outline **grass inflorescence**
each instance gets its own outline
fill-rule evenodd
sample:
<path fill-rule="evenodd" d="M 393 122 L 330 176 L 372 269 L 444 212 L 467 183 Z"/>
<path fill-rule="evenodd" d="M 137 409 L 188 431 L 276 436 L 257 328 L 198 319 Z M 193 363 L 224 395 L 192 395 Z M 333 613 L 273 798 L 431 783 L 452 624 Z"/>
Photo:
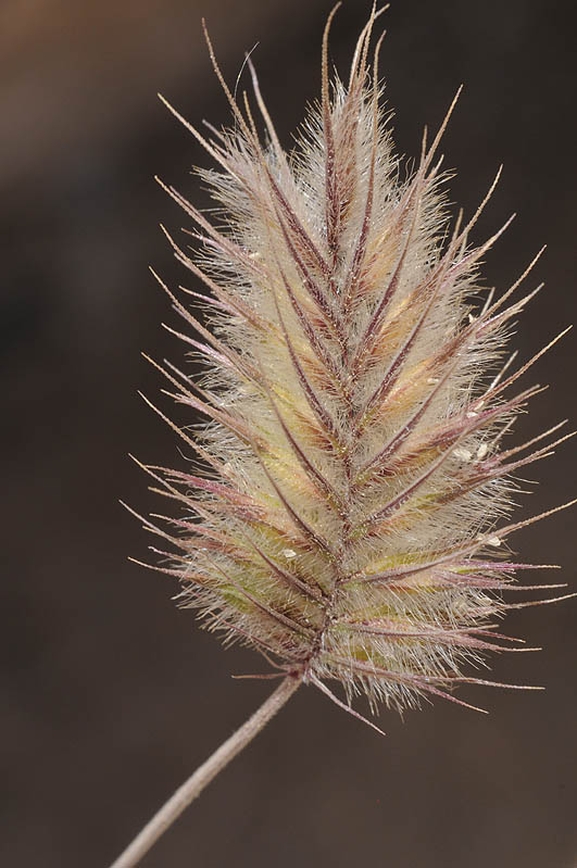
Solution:
<path fill-rule="evenodd" d="M 564 438 L 559 424 L 525 443 L 510 446 L 509 435 L 517 415 L 541 389 L 517 384 L 545 350 L 519 365 L 509 348 L 514 323 L 537 291 L 520 290 L 535 261 L 500 295 L 484 289 L 478 266 L 509 223 L 477 246 L 469 237 L 495 186 L 472 217 L 450 220 L 438 147 L 454 104 L 430 144 L 425 135 L 416 171 L 406 180 L 382 111 L 378 59 L 382 38 L 370 49 L 378 12 L 373 12 L 357 43 L 347 81 L 329 73 L 328 34 L 333 11 L 323 39 L 321 98 L 309 113 L 295 150 L 287 154 L 279 142 L 249 57 L 252 97 L 233 95 L 223 79 L 207 35 L 211 59 L 233 112 L 233 125 L 205 136 L 171 109 L 212 157 L 217 168 L 200 172 L 218 205 L 215 223 L 171 187 L 165 188 L 193 222 L 187 249 L 170 239 L 177 257 L 209 291 L 188 293 L 204 313 L 201 318 L 165 287 L 188 329 L 178 335 L 205 371 L 195 380 L 169 363 L 159 366 L 173 386 L 175 399 L 206 420 L 195 433 L 173 426 L 196 454 L 185 470 L 147 467 L 161 492 L 179 504 L 179 514 L 147 525 L 176 546 L 176 553 L 160 551 L 160 568 L 182 581 L 180 604 L 197 610 L 208 627 L 261 652 L 279 674 L 287 673 L 336 697 L 326 682 L 341 682 L 348 704 L 356 692 L 401 709 L 430 694 L 458 701 L 452 687 L 463 682 L 493 683 L 465 673 L 484 662 L 487 652 L 524 649 L 497 631 L 502 616 L 511 605 L 502 594 L 514 588 L 515 573 L 533 568 L 510 559 L 510 534 L 542 517 L 515 522 L 510 517 L 517 488 L 515 474 L 552 451 Z"/>

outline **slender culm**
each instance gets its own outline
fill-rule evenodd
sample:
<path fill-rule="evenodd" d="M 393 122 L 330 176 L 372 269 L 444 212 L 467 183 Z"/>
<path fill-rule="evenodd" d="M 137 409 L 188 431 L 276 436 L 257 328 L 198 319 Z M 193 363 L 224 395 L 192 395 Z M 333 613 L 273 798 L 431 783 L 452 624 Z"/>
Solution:
<path fill-rule="evenodd" d="M 174 399 L 188 407 L 195 430 L 174 428 L 196 456 L 180 471 L 147 466 L 156 488 L 179 506 L 163 523 L 146 520 L 148 528 L 171 544 L 154 566 L 181 581 L 180 605 L 196 610 L 209 629 L 257 650 L 278 677 L 316 686 L 349 711 L 354 694 L 365 693 L 374 712 L 380 703 L 402 710 L 431 695 L 467 705 L 452 690 L 461 683 L 495 684 L 472 674 L 489 652 L 520 648 L 497 630 L 505 610 L 535 602 L 509 602 L 517 571 L 535 568 L 512 560 L 507 542 L 513 532 L 555 511 L 517 522 L 510 517 L 518 489 L 515 476 L 525 466 L 550 454 L 564 438 L 561 422 L 521 445 L 510 438 L 516 416 L 541 389 L 518 383 L 556 338 L 528 361 L 517 363 L 509 345 L 514 323 L 537 291 L 520 290 L 537 257 L 509 289 L 496 294 L 483 288 L 478 265 L 509 223 L 478 246 L 469 237 L 498 179 L 470 219 L 447 214 L 439 144 L 456 99 L 432 141 L 425 136 L 416 170 L 409 178 L 395 153 L 382 108 L 378 61 L 382 39 L 374 39 L 375 9 L 358 40 L 346 81 L 330 71 L 327 39 L 335 7 L 323 35 L 320 102 L 310 110 L 294 152 L 284 152 L 266 107 L 250 57 L 251 94 L 232 95 L 220 71 L 208 36 L 209 53 L 233 114 L 232 126 L 203 135 L 171 108 L 214 161 L 215 168 L 199 173 L 218 205 L 210 219 L 171 187 L 165 188 L 191 220 L 190 234 L 182 245 L 170 239 L 177 258 L 207 290 L 188 290 L 191 306 L 164 287 L 186 327 L 178 336 L 204 372 L 193 379 L 171 364 L 158 365 L 174 389 Z"/>

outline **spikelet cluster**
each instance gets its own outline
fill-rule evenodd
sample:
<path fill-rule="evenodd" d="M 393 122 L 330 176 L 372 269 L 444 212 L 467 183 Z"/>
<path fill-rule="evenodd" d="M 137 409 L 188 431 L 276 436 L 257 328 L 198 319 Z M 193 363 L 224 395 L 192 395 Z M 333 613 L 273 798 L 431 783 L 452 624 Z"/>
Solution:
<path fill-rule="evenodd" d="M 323 40 L 321 100 L 310 112 L 294 153 L 284 153 L 265 105 L 251 61 L 252 96 L 234 97 L 208 49 L 234 114 L 232 127 L 204 135 L 180 118 L 215 161 L 216 169 L 201 172 L 219 206 L 210 220 L 172 188 L 165 188 L 192 220 L 192 249 L 172 243 L 177 257 L 208 289 L 207 295 L 189 290 L 203 321 L 167 289 L 175 308 L 191 328 L 179 335 L 204 371 L 193 380 L 170 364 L 160 368 L 176 389 L 175 399 L 190 408 L 196 431 L 174 428 L 196 453 L 184 471 L 148 467 L 163 492 L 181 505 L 180 515 L 149 527 L 176 545 L 177 553 L 163 553 L 159 568 L 182 580 L 181 604 L 197 609 L 209 627 L 258 650 L 280 671 L 289 672 L 335 697 L 326 682 L 340 681 L 349 700 L 356 692 L 401 709 L 432 693 L 451 699 L 455 682 L 492 683 L 463 674 L 466 664 L 480 664 L 488 650 L 514 649 L 495 628 L 508 605 L 501 597 L 523 565 L 509 562 L 507 540 L 513 531 L 539 517 L 514 524 L 510 518 L 517 470 L 551 452 L 552 430 L 522 445 L 507 446 L 504 435 L 539 387 L 516 388 L 517 381 L 540 354 L 516 369 L 507 349 L 512 324 L 534 293 L 518 298 L 517 288 L 530 269 L 509 290 L 496 297 L 480 287 L 478 264 L 502 231 L 477 247 L 468 238 L 486 199 L 471 220 L 449 220 L 444 205 L 438 147 L 445 123 L 430 145 L 425 138 L 417 169 L 406 179 L 395 155 L 382 108 L 377 62 L 380 44 L 371 50 L 374 11 L 357 44 L 347 82 L 329 74 L 328 27 Z"/>

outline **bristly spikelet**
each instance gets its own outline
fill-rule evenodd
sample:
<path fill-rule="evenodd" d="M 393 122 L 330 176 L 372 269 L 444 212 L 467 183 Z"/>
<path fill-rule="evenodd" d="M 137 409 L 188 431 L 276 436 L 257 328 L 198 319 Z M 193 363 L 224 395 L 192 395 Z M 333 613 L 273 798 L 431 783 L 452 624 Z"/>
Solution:
<path fill-rule="evenodd" d="M 223 81 L 209 42 L 211 57 L 234 113 L 234 126 L 207 139 L 183 121 L 218 164 L 218 170 L 202 172 L 222 210 L 218 228 L 171 187 L 169 192 L 195 223 L 196 250 L 190 257 L 172 242 L 178 258 L 210 289 L 208 297 L 191 293 L 209 312 L 205 326 L 171 294 L 173 305 L 197 335 L 179 335 L 208 366 L 203 379 L 194 382 L 171 366 L 164 372 L 177 389 L 175 398 L 208 419 L 193 441 L 184 430 L 178 432 L 197 451 L 198 467 L 184 471 L 146 468 L 184 508 L 183 517 L 169 520 L 173 533 L 148 525 L 177 545 L 179 553 L 159 567 L 183 581 L 182 603 L 198 610 L 210 627 L 257 649 L 277 667 L 329 692 L 326 681 L 341 681 L 348 697 L 363 690 L 374 706 L 379 700 L 402 709 L 428 693 L 449 697 L 454 682 L 490 682 L 462 676 L 464 663 L 480 663 L 485 652 L 509 647 L 494 627 L 507 606 L 500 597 L 522 565 L 506 561 L 506 541 L 513 531 L 535 520 L 508 522 L 515 485 L 510 474 L 551 452 L 553 429 L 523 445 L 505 449 L 502 437 L 539 387 L 511 390 L 536 357 L 513 372 L 504 353 L 512 324 L 533 294 L 511 301 L 521 280 L 497 299 L 489 292 L 477 308 L 479 262 L 503 230 L 478 247 L 471 246 L 468 236 L 485 202 L 467 225 L 449 227 L 442 196 L 438 146 L 446 121 L 432 144 L 424 143 L 418 168 L 410 180 L 402 181 L 381 110 L 377 63 L 380 42 L 369 57 L 375 11 L 357 42 L 348 83 L 328 79 L 327 30 L 323 41 L 321 105 L 309 117 L 296 152 L 287 156 L 280 146 L 249 59 L 255 102 L 265 129 L 263 145 L 247 95 L 238 104 Z"/>

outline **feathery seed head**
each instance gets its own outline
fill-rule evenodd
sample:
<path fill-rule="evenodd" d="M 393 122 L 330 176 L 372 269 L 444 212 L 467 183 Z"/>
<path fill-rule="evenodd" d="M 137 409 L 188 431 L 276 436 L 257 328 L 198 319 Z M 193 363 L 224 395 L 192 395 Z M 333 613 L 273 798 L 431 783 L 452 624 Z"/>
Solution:
<path fill-rule="evenodd" d="M 172 532 L 147 524 L 179 549 L 159 568 L 182 581 L 181 604 L 197 609 L 210 627 L 259 650 L 278 670 L 290 672 L 330 694 L 326 681 L 341 681 L 348 696 L 363 690 L 371 701 L 404 708 L 428 693 L 448 697 L 455 682 L 490 682 L 462 676 L 464 663 L 480 663 L 486 652 L 511 647 L 494 626 L 509 606 L 501 598 L 520 567 L 506 559 L 509 534 L 532 521 L 510 522 L 515 471 L 551 452 L 556 427 L 521 446 L 505 447 L 504 436 L 538 387 L 517 391 L 517 381 L 541 354 L 517 369 L 504 356 L 512 323 L 534 293 L 515 299 L 520 280 L 499 298 L 487 292 L 479 305 L 478 265 L 503 229 L 478 247 L 468 237 L 493 188 L 471 221 L 450 227 L 442 194 L 438 145 L 452 108 L 432 144 L 424 140 L 419 165 L 410 180 L 402 181 L 379 101 L 378 44 L 370 55 L 375 10 L 358 39 L 348 81 L 329 80 L 328 33 L 332 12 L 323 41 L 321 102 L 310 114 L 294 154 L 282 150 L 249 58 L 254 98 L 236 101 L 224 82 L 208 40 L 212 61 L 232 108 L 235 124 L 207 139 L 180 117 L 216 162 L 218 169 L 202 172 L 222 210 L 218 227 L 171 187 L 166 189 L 194 221 L 196 250 L 190 257 L 172 241 L 177 258 L 205 283 L 211 295 L 192 293 L 208 313 L 204 325 L 170 292 L 171 301 L 195 334 L 178 335 L 208 367 L 195 382 L 171 366 L 164 370 L 180 401 L 207 419 L 194 438 L 177 431 L 196 452 L 196 467 L 183 471 L 147 468 L 168 495 L 184 507 L 181 517 L 167 519 Z M 253 103 L 259 112 L 265 136 L 258 132 Z"/>

